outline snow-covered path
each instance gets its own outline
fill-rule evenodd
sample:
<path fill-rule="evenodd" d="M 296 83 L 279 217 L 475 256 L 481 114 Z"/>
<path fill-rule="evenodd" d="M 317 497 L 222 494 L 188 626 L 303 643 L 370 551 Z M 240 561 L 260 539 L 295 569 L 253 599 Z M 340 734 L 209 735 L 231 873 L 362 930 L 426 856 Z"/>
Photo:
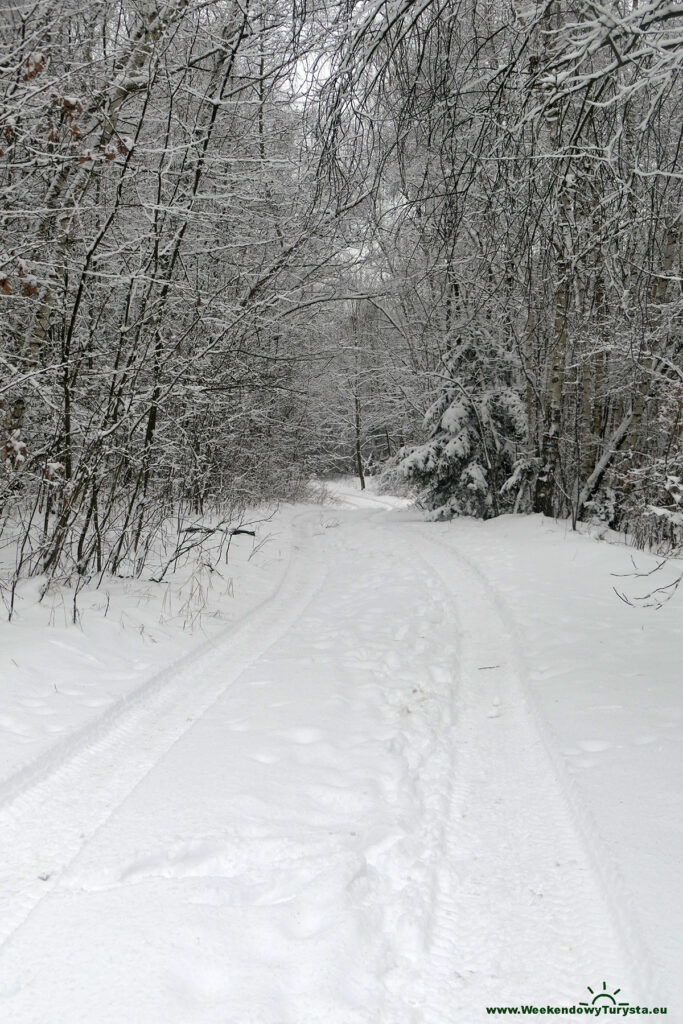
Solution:
<path fill-rule="evenodd" d="M 404 1024 L 444 1024 L 485 1020 L 487 1005 L 580 1002 L 588 985 L 606 976 L 646 1003 L 651 982 L 638 945 L 605 893 L 595 855 L 587 848 L 529 700 L 513 625 L 477 570 L 413 516 L 387 508 L 381 498 L 358 498 L 355 509 L 325 509 L 302 516 L 298 551 L 279 591 L 233 638 L 150 685 L 2 807 L 0 1018 L 18 1024 Z"/>

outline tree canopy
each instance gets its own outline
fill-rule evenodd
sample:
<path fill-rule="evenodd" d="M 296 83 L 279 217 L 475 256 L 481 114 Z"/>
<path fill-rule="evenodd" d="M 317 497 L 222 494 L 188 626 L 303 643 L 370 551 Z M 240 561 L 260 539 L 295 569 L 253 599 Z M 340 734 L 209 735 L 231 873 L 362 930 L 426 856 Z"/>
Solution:
<path fill-rule="evenodd" d="M 681 205 L 683 11 L 671 0 L 315 0 L 95 0 L 17 0 L 0 11 L 0 306 L 4 328 L 0 356 L 0 526 L 4 544 L 18 552 L 10 576 L 142 572 L 153 537 L 184 517 L 210 512 L 228 520 L 257 501 L 296 495 L 312 473 L 385 468 L 387 479 L 407 481 L 434 515 L 495 515 L 511 510 L 601 520 L 632 535 L 638 544 L 677 545 L 683 527 Z"/>

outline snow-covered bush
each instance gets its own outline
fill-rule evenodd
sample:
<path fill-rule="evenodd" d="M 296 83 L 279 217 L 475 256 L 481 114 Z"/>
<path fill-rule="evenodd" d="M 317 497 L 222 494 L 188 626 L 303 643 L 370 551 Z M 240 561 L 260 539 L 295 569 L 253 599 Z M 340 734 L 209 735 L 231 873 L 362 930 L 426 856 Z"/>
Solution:
<path fill-rule="evenodd" d="M 680 550 L 683 543 L 683 514 L 682 510 L 683 490 L 683 466 L 660 459 L 638 468 L 630 468 L 627 476 L 621 481 L 622 489 L 621 501 L 615 520 L 616 526 L 628 534 L 635 546 L 645 549 L 651 548 L 663 552 Z"/>

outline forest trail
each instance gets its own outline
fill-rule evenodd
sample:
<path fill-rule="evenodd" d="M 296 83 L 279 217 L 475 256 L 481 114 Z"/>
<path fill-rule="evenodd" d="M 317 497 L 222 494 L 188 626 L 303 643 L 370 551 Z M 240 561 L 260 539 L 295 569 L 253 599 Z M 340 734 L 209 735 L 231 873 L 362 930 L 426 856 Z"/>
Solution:
<path fill-rule="evenodd" d="M 462 554 L 443 545 L 433 527 L 377 496 L 359 496 L 302 516 L 298 550 L 277 594 L 253 614 L 238 633 L 156 680 L 0 807 L 2 835 L 0 1018 L 18 1024 L 228 1024 L 477 1024 L 491 1005 L 578 1003 L 603 976 L 637 992 L 631 943 L 614 917 L 526 694 L 523 665 L 504 606 Z"/>

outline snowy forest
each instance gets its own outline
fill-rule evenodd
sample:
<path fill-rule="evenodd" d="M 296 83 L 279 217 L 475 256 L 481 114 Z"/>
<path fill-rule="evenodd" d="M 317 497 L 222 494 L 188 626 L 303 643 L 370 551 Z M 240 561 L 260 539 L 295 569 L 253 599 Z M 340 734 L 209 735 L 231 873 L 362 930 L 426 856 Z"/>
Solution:
<path fill-rule="evenodd" d="M 681 69 L 683 61 L 683 10 L 671 0 L 95 0 L 15 0 L 0 11 L 0 301 L 3 329 L 0 357 L 0 543 L 18 553 L 2 586 L 36 574 L 64 580 L 142 571 L 155 537 L 177 534 L 199 514 L 232 524 L 259 501 L 301 497 L 311 477 L 340 472 L 382 473 L 387 486 L 408 488 L 436 518 L 536 512 L 572 521 L 601 521 L 642 547 L 673 549 L 681 540 L 683 484 Z"/>
<path fill-rule="evenodd" d="M 0 0 L 0 1022 L 22 1024 L 479 1024 L 504 1014 L 683 1019 L 683 616 L 683 2 L 668 0 Z"/>

